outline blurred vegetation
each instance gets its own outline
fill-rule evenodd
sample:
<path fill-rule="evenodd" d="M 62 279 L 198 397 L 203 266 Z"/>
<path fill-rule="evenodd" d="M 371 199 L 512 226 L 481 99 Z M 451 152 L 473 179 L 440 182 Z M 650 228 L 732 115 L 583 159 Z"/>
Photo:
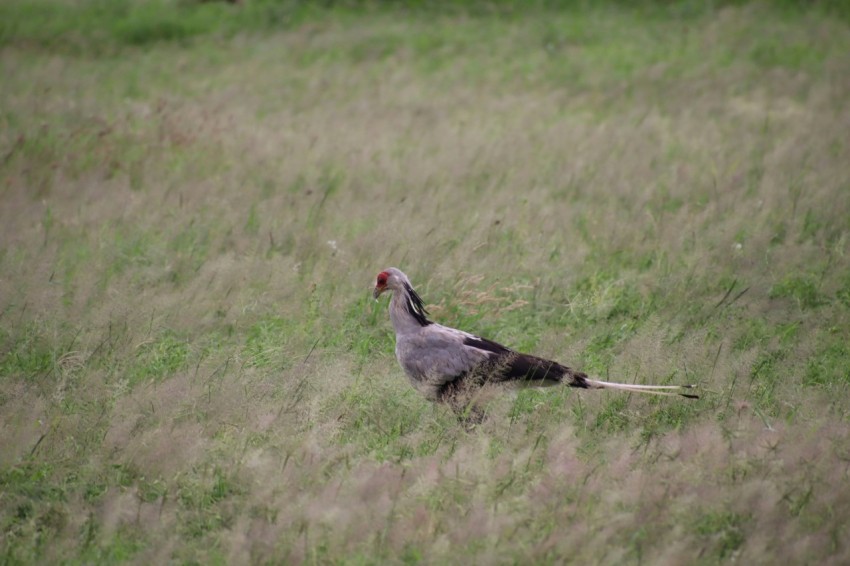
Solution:
<path fill-rule="evenodd" d="M 7 0 L 0 2 L 0 198 L 0 563 L 561 563 L 567 557 L 578 563 L 849 563 L 850 492 L 844 489 L 850 457 L 850 184 L 847 125 L 850 114 L 850 31 L 842 2 L 271 2 Z M 446 408 L 428 403 L 410 387 L 396 361 L 386 302 L 373 302 L 368 283 L 388 264 L 406 269 L 437 320 L 617 381 L 701 384 L 703 397 L 695 403 L 562 388 L 493 396 L 481 427 L 469 432 Z"/>
<path fill-rule="evenodd" d="M 285 30 L 305 22 L 334 16 L 342 18 L 372 13 L 395 13 L 408 16 L 445 17 L 495 16 L 501 18 L 522 17 L 532 12 L 597 9 L 604 7 L 638 11 L 645 17 L 659 17 L 685 20 L 706 15 L 726 7 L 748 4 L 747 0 L 700 1 L 696 0 L 606 0 L 599 2 L 584 0 L 475 0 L 460 1 L 438 0 L 328 0 L 320 1 L 284 0 L 76 0 L 6 0 L 0 4 L 0 45 L 36 46 L 41 48 L 107 54 L 122 46 L 137 46 L 158 42 L 186 42 L 203 35 L 226 37 L 245 32 L 264 32 Z M 850 3 L 845 0 L 775 0 L 768 3 L 788 17 L 803 17 L 808 12 L 813 11 L 838 17 L 850 22 Z"/>

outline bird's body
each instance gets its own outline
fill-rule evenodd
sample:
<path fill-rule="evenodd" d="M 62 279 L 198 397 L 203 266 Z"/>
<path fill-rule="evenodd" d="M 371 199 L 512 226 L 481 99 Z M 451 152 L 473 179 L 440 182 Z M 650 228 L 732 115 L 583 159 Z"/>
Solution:
<path fill-rule="evenodd" d="M 415 291 L 406 275 L 396 268 L 390 268 L 378 274 L 374 294 L 375 298 L 388 289 L 394 293 L 388 310 L 396 335 L 396 356 L 414 388 L 431 401 L 453 401 L 460 392 L 477 388 L 487 383 L 529 385 L 550 385 L 563 384 L 584 389 L 615 389 L 664 395 L 668 394 L 697 397 L 691 394 L 666 391 L 673 389 L 689 388 L 691 386 L 655 386 L 611 383 L 591 379 L 584 373 L 565 366 L 557 362 L 518 352 L 490 340 L 456 329 L 444 326 L 429 320 L 421 298 Z"/>

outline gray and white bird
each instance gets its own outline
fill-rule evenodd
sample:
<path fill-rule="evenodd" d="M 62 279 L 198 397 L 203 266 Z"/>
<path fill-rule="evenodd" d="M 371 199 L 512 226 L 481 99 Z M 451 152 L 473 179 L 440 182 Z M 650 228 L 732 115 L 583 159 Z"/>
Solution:
<path fill-rule="evenodd" d="M 694 394 L 682 392 L 695 387 L 691 385 L 647 385 L 614 383 L 591 379 L 584 373 L 547 359 L 517 352 L 493 341 L 431 321 L 420 297 L 413 288 L 407 276 L 397 268 L 389 268 L 377 275 L 373 296 L 376 301 L 383 292 L 393 291 L 388 311 L 396 334 L 396 356 L 414 388 L 431 401 L 452 403 L 460 392 L 475 389 L 487 383 L 539 386 L 563 384 L 582 389 L 608 389 L 659 395 L 677 395 L 688 398 L 699 398 Z"/>

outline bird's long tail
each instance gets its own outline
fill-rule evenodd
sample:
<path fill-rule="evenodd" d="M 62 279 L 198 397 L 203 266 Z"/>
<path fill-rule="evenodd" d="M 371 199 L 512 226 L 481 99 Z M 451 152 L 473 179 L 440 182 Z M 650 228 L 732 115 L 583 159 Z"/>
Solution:
<path fill-rule="evenodd" d="M 641 393 L 666 396 L 680 396 L 691 399 L 698 399 L 699 395 L 684 391 L 695 389 L 696 385 L 652 385 L 628 384 L 609 382 L 591 379 L 581 374 L 574 374 L 570 386 L 582 388 L 619 390 L 637 393 Z"/>

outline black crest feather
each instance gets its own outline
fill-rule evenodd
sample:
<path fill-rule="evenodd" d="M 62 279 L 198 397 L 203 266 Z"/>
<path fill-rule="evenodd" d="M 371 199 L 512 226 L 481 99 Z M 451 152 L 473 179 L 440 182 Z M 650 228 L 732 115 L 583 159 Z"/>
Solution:
<path fill-rule="evenodd" d="M 433 323 L 427 317 L 428 313 L 421 298 L 411 286 L 405 283 L 405 288 L 407 295 L 406 307 L 408 312 L 415 318 L 420 325 L 425 326 Z"/>

